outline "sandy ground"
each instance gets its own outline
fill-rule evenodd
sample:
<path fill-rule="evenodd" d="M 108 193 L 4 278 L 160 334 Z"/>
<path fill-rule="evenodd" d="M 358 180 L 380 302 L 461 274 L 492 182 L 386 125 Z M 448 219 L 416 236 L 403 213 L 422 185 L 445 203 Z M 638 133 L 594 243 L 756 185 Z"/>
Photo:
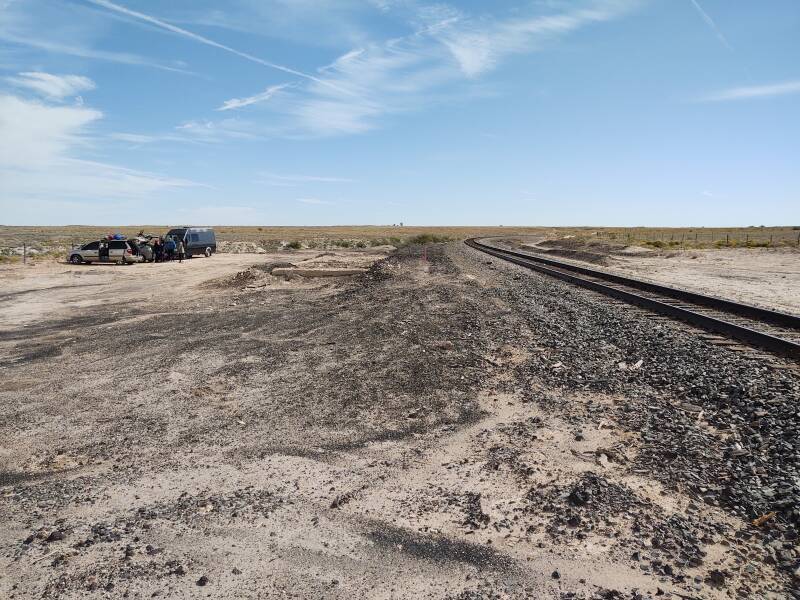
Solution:
<path fill-rule="evenodd" d="M 608 248 L 602 244 L 595 244 L 588 247 L 591 252 L 591 261 L 581 261 L 569 256 L 555 256 L 558 258 L 601 268 L 619 274 L 733 300 L 800 315 L 800 251 L 795 248 L 724 248 L 709 250 L 672 250 L 656 251 L 633 247 L 621 250 Z M 558 254 L 557 246 L 540 246 L 535 241 L 526 244 L 528 249 L 536 252 L 547 251 Z M 597 264 L 598 256 L 601 262 Z"/>
<path fill-rule="evenodd" d="M 182 264 L 80 267 L 56 264 L 2 270 L 0 331 L 0 598 L 168 597 L 261 598 L 682 598 L 787 597 L 785 579 L 764 559 L 759 537 L 737 535 L 746 523 L 628 466 L 638 448 L 634 433 L 615 417 L 612 408 L 629 402 L 623 395 L 560 391 L 560 411 L 532 399 L 552 393 L 520 376 L 523 367 L 542 354 L 532 323 L 518 318 L 491 265 L 470 251 L 440 249 L 383 260 L 365 276 L 332 280 L 284 280 L 247 267 L 318 257 L 314 252 L 285 255 L 219 255 Z M 341 253 L 333 257 L 338 266 L 375 262 L 379 255 Z"/>
<path fill-rule="evenodd" d="M 50 259 L 35 261 L 28 265 L 17 263 L 0 265 L 0 328 L 39 322 L 43 320 L 81 315 L 83 310 L 105 306 L 115 311 L 118 304 L 144 304 L 151 302 L 160 303 L 170 297 L 178 299 L 195 295 L 199 284 L 243 270 L 256 263 L 267 264 L 274 262 L 288 263 L 307 268 L 335 269 L 343 267 L 364 268 L 386 255 L 386 250 L 373 250 L 339 252 L 311 250 L 303 250 L 279 254 L 219 253 L 208 259 L 200 257 L 181 262 L 149 263 L 126 265 L 106 264 L 74 265 Z M 284 279 L 273 279 L 275 285 L 286 283 Z"/>
<path fill-rule="evenodd" d="M 728 249 L 688 251 L 651 257 L 645 256 L 624 257 L 614 256 L 609 266 L 614 271 L 707 294 L 771 308 L 800 315 L 800 252 L 794 250 L 753 248 L 749 249 Z"/>

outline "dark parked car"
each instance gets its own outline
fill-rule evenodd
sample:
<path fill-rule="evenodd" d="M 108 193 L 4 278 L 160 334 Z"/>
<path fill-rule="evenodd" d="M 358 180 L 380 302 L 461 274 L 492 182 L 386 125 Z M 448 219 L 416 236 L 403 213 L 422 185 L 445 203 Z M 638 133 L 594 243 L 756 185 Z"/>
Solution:
<path fill-rule="evenodd" d="M 202 255 L 208 257 L 217 251 L 216 239 L 213 228 L 205 227 L 184 227 L 172 229 L 167 233 L 167 237 L 173 237 L 176 241 L 183 240 L 186 254 L 187 257 Z"/>

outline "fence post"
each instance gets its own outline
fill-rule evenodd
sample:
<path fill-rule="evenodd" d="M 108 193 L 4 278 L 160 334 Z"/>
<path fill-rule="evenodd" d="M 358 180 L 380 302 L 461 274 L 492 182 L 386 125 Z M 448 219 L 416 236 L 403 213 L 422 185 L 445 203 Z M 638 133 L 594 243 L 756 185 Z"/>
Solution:
<path fill-rule="evenodd" d="M 769 245 L 772 246 L 773 244 L 773 236 L 771 233 L 770 238 Z"/>
<path fill-rule="evenodd" d="M 27 248 L 26 243 L 23 243 L 23 264 L 26 264 L 27 260 Z"/>
<path fill-rule="evenodd" d="M 730 245 L 729 234 L 726 233 L 726 246 L 728 246 Z"/>

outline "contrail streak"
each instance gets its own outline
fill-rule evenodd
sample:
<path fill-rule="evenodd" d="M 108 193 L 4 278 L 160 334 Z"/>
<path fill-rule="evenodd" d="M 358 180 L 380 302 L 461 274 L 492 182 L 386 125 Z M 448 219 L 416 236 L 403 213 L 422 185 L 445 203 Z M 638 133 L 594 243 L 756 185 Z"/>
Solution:
<path fill-rule="evenodd" d="M 107 0 L 86 0 L 91 4 L 144 21 L 171 32 L 188 38 L 206 45 L 220 49 L 255 63 L 313 81 L 319 84 L 339 89 L 334 84 L 311 75 L 282 65 L 267 61 L 253 55 L 243 52 L 182 28 L 176 26 L 146 14 L 135 11 Z"/>
<path fill-rule="evenodd" d="M 703 19 L 712 30 L 721 43 L 729 50 L 733 52 L 733 48 L 717 26 L 715 22 L 701 6 L 697 0 L 690 0 Z"/>

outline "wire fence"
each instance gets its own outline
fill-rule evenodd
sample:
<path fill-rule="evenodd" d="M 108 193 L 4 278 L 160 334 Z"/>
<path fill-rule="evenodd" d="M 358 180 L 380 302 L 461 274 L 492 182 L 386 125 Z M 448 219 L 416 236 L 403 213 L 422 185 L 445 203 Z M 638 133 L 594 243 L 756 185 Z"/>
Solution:
<path fill-rule="evenodd" d="M 599 230 L 593 233 L 597 238 L 611 240 L 631 244 L 640 243 L 662 247 L 669 246 L 685 246 L 694 247 L 723 246 L 763 247 L 800 246 L 800 228 L 791 228 L 761 231 L 757 228 L 750 230 L 703 229 L 697 230 L 664 230 L 645 228 L 629 228 L 631 229 Z"/>

